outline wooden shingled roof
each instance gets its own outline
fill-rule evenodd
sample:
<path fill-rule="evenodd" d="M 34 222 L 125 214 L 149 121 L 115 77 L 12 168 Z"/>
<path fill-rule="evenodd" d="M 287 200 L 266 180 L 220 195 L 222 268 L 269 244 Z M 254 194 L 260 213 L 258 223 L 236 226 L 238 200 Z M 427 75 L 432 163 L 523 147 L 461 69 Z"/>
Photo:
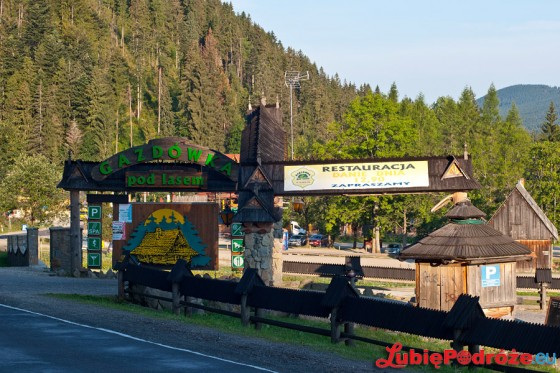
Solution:
<path fill-rule="evenodd" d="M 486 224 L 485 220 L 479 219 L 485 214 L 467 200 L 458 203 L 445 215 L 452 219 L 450 223 L 430 234 L 416 243 L 405 248 L 399 256 L 400 260 L 414 259 L 418 262 L 466 262 L 475 263 L 498 262 L 525 260 L 531 252 L 526 246 L 517 242 Z"/>
<path fill-rule="evenodd" d="M 537 217 L 540 222 L 550 233 L 555 240 L 559 239 L 558 231 L 553 222 L 550 220 L 525 188 L 524 183 L 521 179 L 516 185 L 502 204 L 496 211 L 490 220 L 490 224 L 494 225 L 493 220 L 497 219 L 502 214 L 507 214 L 507 207 L 511 200 L 513 200 L 514 194 L 519 194 Z"/>
<path fill-rule="evenodd" d="M 192 248 L 184 236 L 180 229 L 164 230 L 157 228 L 155 232 L 147 232 L 139 245 L 131 251 L 131 254 L 136 255 L 140 261 L 157 264 L 172 264 L 176 262 L 176 257 L 184 258 L 189 263 L 193 257 L 200 254 Z M 172 262 L 167 261 L 171 255 Z"/>
<path fill-rule="evenodd" d="M 240 156 L 240 164 L 238 178 L 238 211 L 234 218 L 236 222 L 248 221 L 261 223 L 281 220 L 281 211 L 275 208 L 274 203 L 275 190 L 272 188 L 270 174 L 261 166 L 262 162 L 274 160 L 284 160 L 286 153 L 286 134 L 282 126 L 282 114 L 278 105 L 267 105 L 263 103 L 258 108 L 250 112 L 247 116 L 247 124 L 242 133 Z"/>

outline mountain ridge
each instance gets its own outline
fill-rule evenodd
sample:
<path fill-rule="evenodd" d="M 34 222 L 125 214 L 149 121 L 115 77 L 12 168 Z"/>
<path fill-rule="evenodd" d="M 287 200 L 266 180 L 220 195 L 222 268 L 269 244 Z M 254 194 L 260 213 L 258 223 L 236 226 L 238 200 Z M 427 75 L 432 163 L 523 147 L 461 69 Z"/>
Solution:
<path fill-rule="evenodd" d="M 542 123 L 543 123 L 551 101 L 553 102 L 557 112 L 560 107 L 560 87 L 550 86 L 542 84 L 517 84 L 497 90 L 496 91 L 500 103 L 499 110 L 501 117 L 505 118 L 513 103 L 517 106 L 525 128 L 531 132 L 539 132 Z M 482 108 L 486 95 L 476 100 Z"/>

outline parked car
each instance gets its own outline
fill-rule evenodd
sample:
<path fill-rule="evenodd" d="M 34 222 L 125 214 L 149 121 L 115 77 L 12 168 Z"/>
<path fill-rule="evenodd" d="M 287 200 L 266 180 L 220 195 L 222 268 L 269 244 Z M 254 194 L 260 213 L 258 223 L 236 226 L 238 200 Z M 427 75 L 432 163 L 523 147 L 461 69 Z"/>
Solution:
<path fill-rule="evenodd" d="M 328 236 L 320 234 L 315 234 L 309 237 L 309 242 L 310 246 L 317 247 L 327 247 L 329 242 Z"/>
<path fill-rule="evenodd" d="M 304 246 L 307 242 L 307 238 L 303 235 L 294 235 L 290 237 L 288 241 L 288 246 Z"/>
<path fill-rule="evenodd" d="M 393 244 L 389 244 L 387 248 L 387 251 L 389 255 L 395 255 L 395 256 L 400 254 L 402 248 L 401 244 L 395 243 L 391 243 Z"/>

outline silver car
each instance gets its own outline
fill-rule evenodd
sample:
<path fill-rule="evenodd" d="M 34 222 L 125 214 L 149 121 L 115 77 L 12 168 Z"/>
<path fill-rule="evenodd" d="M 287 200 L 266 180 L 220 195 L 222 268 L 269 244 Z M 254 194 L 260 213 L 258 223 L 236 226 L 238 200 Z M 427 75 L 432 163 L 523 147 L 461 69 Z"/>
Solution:
<path fill-rule="evenodd" d="M 293 236 L 289 238 L 288 243 L 289 246 L 303 246 L 307 243 L 307 239 L 306 236 L 302 235 L 293 235 Z"/>

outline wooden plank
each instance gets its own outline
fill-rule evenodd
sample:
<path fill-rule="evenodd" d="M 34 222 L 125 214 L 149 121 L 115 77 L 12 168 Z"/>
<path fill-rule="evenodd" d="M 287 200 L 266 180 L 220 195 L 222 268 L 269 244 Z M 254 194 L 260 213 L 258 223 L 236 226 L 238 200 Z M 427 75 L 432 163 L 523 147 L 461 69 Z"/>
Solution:
<path fill-rule="evenodd" d="M 464 294 L 468 294 L 467 290 L 468 288 L 467 284 L 468 278 L 467 274 L 468 272 L 468 268 L 466 265 L 462 265 L 461 268 L 462 289 L 462 293 Z"/>
<path fill-rule="evenodd" d="M 440 285 L 439 283 L 440 292 L 439 296 L 440 300 L 440 305 L 438 309 L 445 310 L 450 310 L 450 304 L 454 303 L 452 299 L 453 295 L 450 291 L 450 284 L 452 276 L 449 275 L 452 271 L 452 267 L 448 265 L 449 266 L 442 266 L 438 267 L 440 275 Z"/>
<path fill-rule="evenodd" d="M 420 306 L 428 308 L 436 309 L 440 309 L 441 305 L 441 283 L 440 278 L 439 267 L 432 267 L 428 264 L 423 263 L 421 265 L 420 284 L 422 297 Z"/>
<path fill-rule="evenodd" d="M 458 298 L 463 292 L 463 268 L 459 265 L 449 265 L 440 267 L 441 278 L 440 276 L 441 286 L 441 310 L 450 310 L 453 306 Z"/>
<path fill-rule="evenodd" d="M 487 317 L 492 318 L 499 318 L 512 315 L 513 311 L 513 307 L 511 306 L 505 306 L 501 307 L 483 308 L 483 311 Z"/>
<path fill-rule="evenodd" d="M 534 272 L 538 268 L 552 268 L 552 244 L 550 240 L 518 240 L 518 242 L 522 244 L 527 246 L 533 253 L 533 257 L 531 261 L 518 262 L 517 267 L 518 272 Z"/>
<path fill-rule="evenodd" d="M 461 265 L 457 265 L 453 267 L 453 288 L 454 300 L 453 304 L 463 292 L 463 269 Z"/>
<path fill-rule="evenodd" d="M 416 301 L 417 305 L 420 305 L 420 298 L 421 294 L 420 283 L 420 276 L 421 270 L 420 265 L 419 263 L 415 263 L 415 289 Z"/>

